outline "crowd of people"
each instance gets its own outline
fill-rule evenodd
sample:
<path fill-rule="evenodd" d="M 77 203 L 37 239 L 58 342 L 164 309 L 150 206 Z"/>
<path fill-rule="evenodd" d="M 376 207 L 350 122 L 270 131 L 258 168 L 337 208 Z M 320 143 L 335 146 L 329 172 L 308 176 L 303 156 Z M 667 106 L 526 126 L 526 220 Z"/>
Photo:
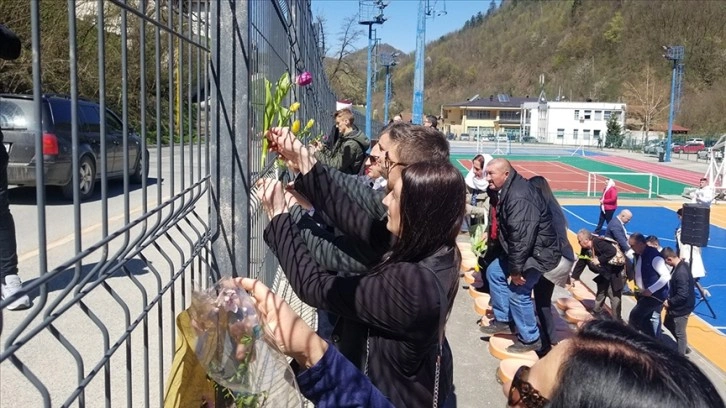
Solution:
<path fill-rule="evenodd" d="M 272 149 L 285 158 L 295 175 L 290 183 L 269 179 L 260 180 L 255 189 L 270 219 L 264 237 L 298 297 L 325 315 L 315 333 L 262 283 L 249 279 L 239 279 L 239 285 L 253 294 L 269 324 L 272 320 L 279 347 L 295 359 L 293 364 L 302 393 L 319 406 L 383 406 L 387 407 L 456 406 L 453 382 L 454 359 L 444 330 L 458 290 L 461 255 L 455 242 L 464 224 L 485 226 L 486 249 L 478 259 L 495 318 L 478 329 L 489 335 L 506 331 L 516 334 L 510 353 L 535 351 L 542 357 L 532 368 L 522 367 L 504 389 L 510 407 L 643 406 L 649 404 L 671 407 L 724 407 L 712 383 L 686 357 L 658 342 L 653 332 L 656 308 L 666 306 L 671 312 L 664 325 L 675 333 L 682 333 L 691 299 L 683 301 L 680 286 L 691 284 L 682 260 L 664 247 L 662 254 L 647 244 L 643 234 L 626 234 L 625 225 L 633 216 L 625 209 L 608 221 L 606 233 L 600 236 L 584 230 L 577 234 L 582 249 L 578 258 L 567 237 L 567 220 L 544 177 L 523 178 L 506 159 L 476 156 L 466 178 L 450 163 L 448 141 L 436 128 L 396 121 L 384 129 L 368 155 L 361 158 L 362 170 L 336 168 L 338 161 L 327 161 L 285 128 L 272 129 L 268 135 Z M 550 312 L 554 287 L 574 283 L 585 266 L 597 273 L 598 286 L 597 319 L 583 327 L 573 339 L 558 340 Z M 634 261 L 631 270 L 643 301 L 626 325 L 620 319 L 619 299 L 625 284 L 628 253 Z M 605 297 L 609 297 L 614 316 L 606 314 Z M 611 393 L 615 386 L 628 392 Z M 673 278 L 665 265 L 674 266 Z M 598 381 L 581 382 L 585 376 Z M 372 183 L 382 177 L 386 183 Z M 323 319 L 330 327 L 319 326 Z"/>

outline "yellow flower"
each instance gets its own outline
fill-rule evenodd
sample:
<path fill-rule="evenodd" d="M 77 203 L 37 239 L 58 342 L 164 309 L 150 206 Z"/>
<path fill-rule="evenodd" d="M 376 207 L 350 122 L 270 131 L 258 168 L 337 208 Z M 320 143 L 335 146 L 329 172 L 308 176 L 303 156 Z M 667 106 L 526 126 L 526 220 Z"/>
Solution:
<path fill-rule="evenodd" d="M 301 124 L 300 120 L 295 120 L 292 125 L 291 127 L 291 131 L 296 134 L 297 133 L 300 131 Z"/>
<path fill-rule="evenodd" d="M 290 106 L 289 111 L 291 112 L 295 112 L 300 108 L 301 104 L 299 102 L 295 102 Z"/>
<path fill-rule="evenodd" d="M 310 119 L 307 123 L 304 129 L 306 131 L 310 130 L 314 125 L 315 124 L 315 120 L 314 119 Z"/>

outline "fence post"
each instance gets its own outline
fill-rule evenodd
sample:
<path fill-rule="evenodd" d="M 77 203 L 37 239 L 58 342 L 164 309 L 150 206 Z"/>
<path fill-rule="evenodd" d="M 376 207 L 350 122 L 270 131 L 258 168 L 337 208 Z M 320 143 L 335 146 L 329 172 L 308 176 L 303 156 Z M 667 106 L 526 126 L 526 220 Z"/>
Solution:
<path fill-rule="evenodd" d="M 210 226 L 212 239 L 211 254 L 212 276 L 247 276 L 247 269 L 250 262 L 249 244 L 250 230 L 250 150 L 248 89 L 249 71 L 245 60 L 249 35 L 249 2 L 245 0 L 234 1 L 211 1 L 211 52 L 210 67 L 211 107 L 210 158 L 211 166 Z"/>

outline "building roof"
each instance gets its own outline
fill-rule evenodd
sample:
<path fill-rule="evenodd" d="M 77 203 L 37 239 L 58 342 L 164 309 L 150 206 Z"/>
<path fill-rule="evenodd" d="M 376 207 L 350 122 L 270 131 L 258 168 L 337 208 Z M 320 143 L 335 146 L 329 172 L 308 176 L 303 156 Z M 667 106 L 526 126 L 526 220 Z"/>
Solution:
<path fill-rule="evenodd" d="M 691 130 L 690 129 L 673 123 L 672 127 L 672 131 L 675 133 L 687 133 Z M 660 124 L 652 126 L 650 130 L 667 132 L 668 128 L 668 124 Z"/>
<path fill-rule="evenodd" d="M 488 108 L 520 108 L 523 102 L 537 102 L 539 98 L 533 97 L 511 97 L 507 95 L 500 94 L 482 98 L 478 97 L 472 100 L 455 103 L 444 104 L 443 107 Z"/>

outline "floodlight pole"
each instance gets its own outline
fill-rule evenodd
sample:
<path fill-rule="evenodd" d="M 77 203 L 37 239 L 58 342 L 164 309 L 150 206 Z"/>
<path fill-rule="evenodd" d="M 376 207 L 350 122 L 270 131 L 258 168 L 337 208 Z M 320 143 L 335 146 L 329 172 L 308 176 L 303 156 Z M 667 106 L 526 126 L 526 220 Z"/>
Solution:
<path fill-rule="evenodd" d="M 412 123 L 418 125 L 423 124 L 423 104 L 424 82 L 425 43 L 426 19 L 429 12 L 428 0 L 420 0 L 419 5 L 418 20 L 416 42 L 415 66 L 414 73 L 414 83 L 412 107 Z"/>
<path fill-rule="evenodd" d="M 368 24 L 368 39 L 367 60 L 366 95 L 366 115 L 365 132 L 367 137 L 371 138 L 372 108 L 372 39 L 372 24 Z"/>
<path fill-rule="evenodd" d="M 374 16 L 372 15 L 365 16 L 360 12 L 362 20 L 359 20 L 359 24 L 368 25 L 368 38 L 367 61 L 366 92 L 366 117 L 365 130 L 366 136 L 371 137 L 372 124 L 372 59 L 373 37 L 373 24 L 382 24 L 386 20 L 383 16 L 383 10 L 388 4 L 381 0 L 359 0 L 359 7 L 362 12 L 365 7 L 378 9 L 378 14 Z"/>
<path fill-rule="evenodd" d="M 676 110 L 677 99 L 681 98 L 677 91 L 680 87 L 678 83 L 680 80 L 680 75 L 679 71 L 682 71 L 682 63 L 684 52 L 684 46 L 663 46 L 665 54 L 662 56 L 673 63 L 672 73 L 671 92 L 670 97 L 669 116 L 666 142 L 664 158 L 664 162 L 671 162 L 671 152 L 673 123 Z"/>

